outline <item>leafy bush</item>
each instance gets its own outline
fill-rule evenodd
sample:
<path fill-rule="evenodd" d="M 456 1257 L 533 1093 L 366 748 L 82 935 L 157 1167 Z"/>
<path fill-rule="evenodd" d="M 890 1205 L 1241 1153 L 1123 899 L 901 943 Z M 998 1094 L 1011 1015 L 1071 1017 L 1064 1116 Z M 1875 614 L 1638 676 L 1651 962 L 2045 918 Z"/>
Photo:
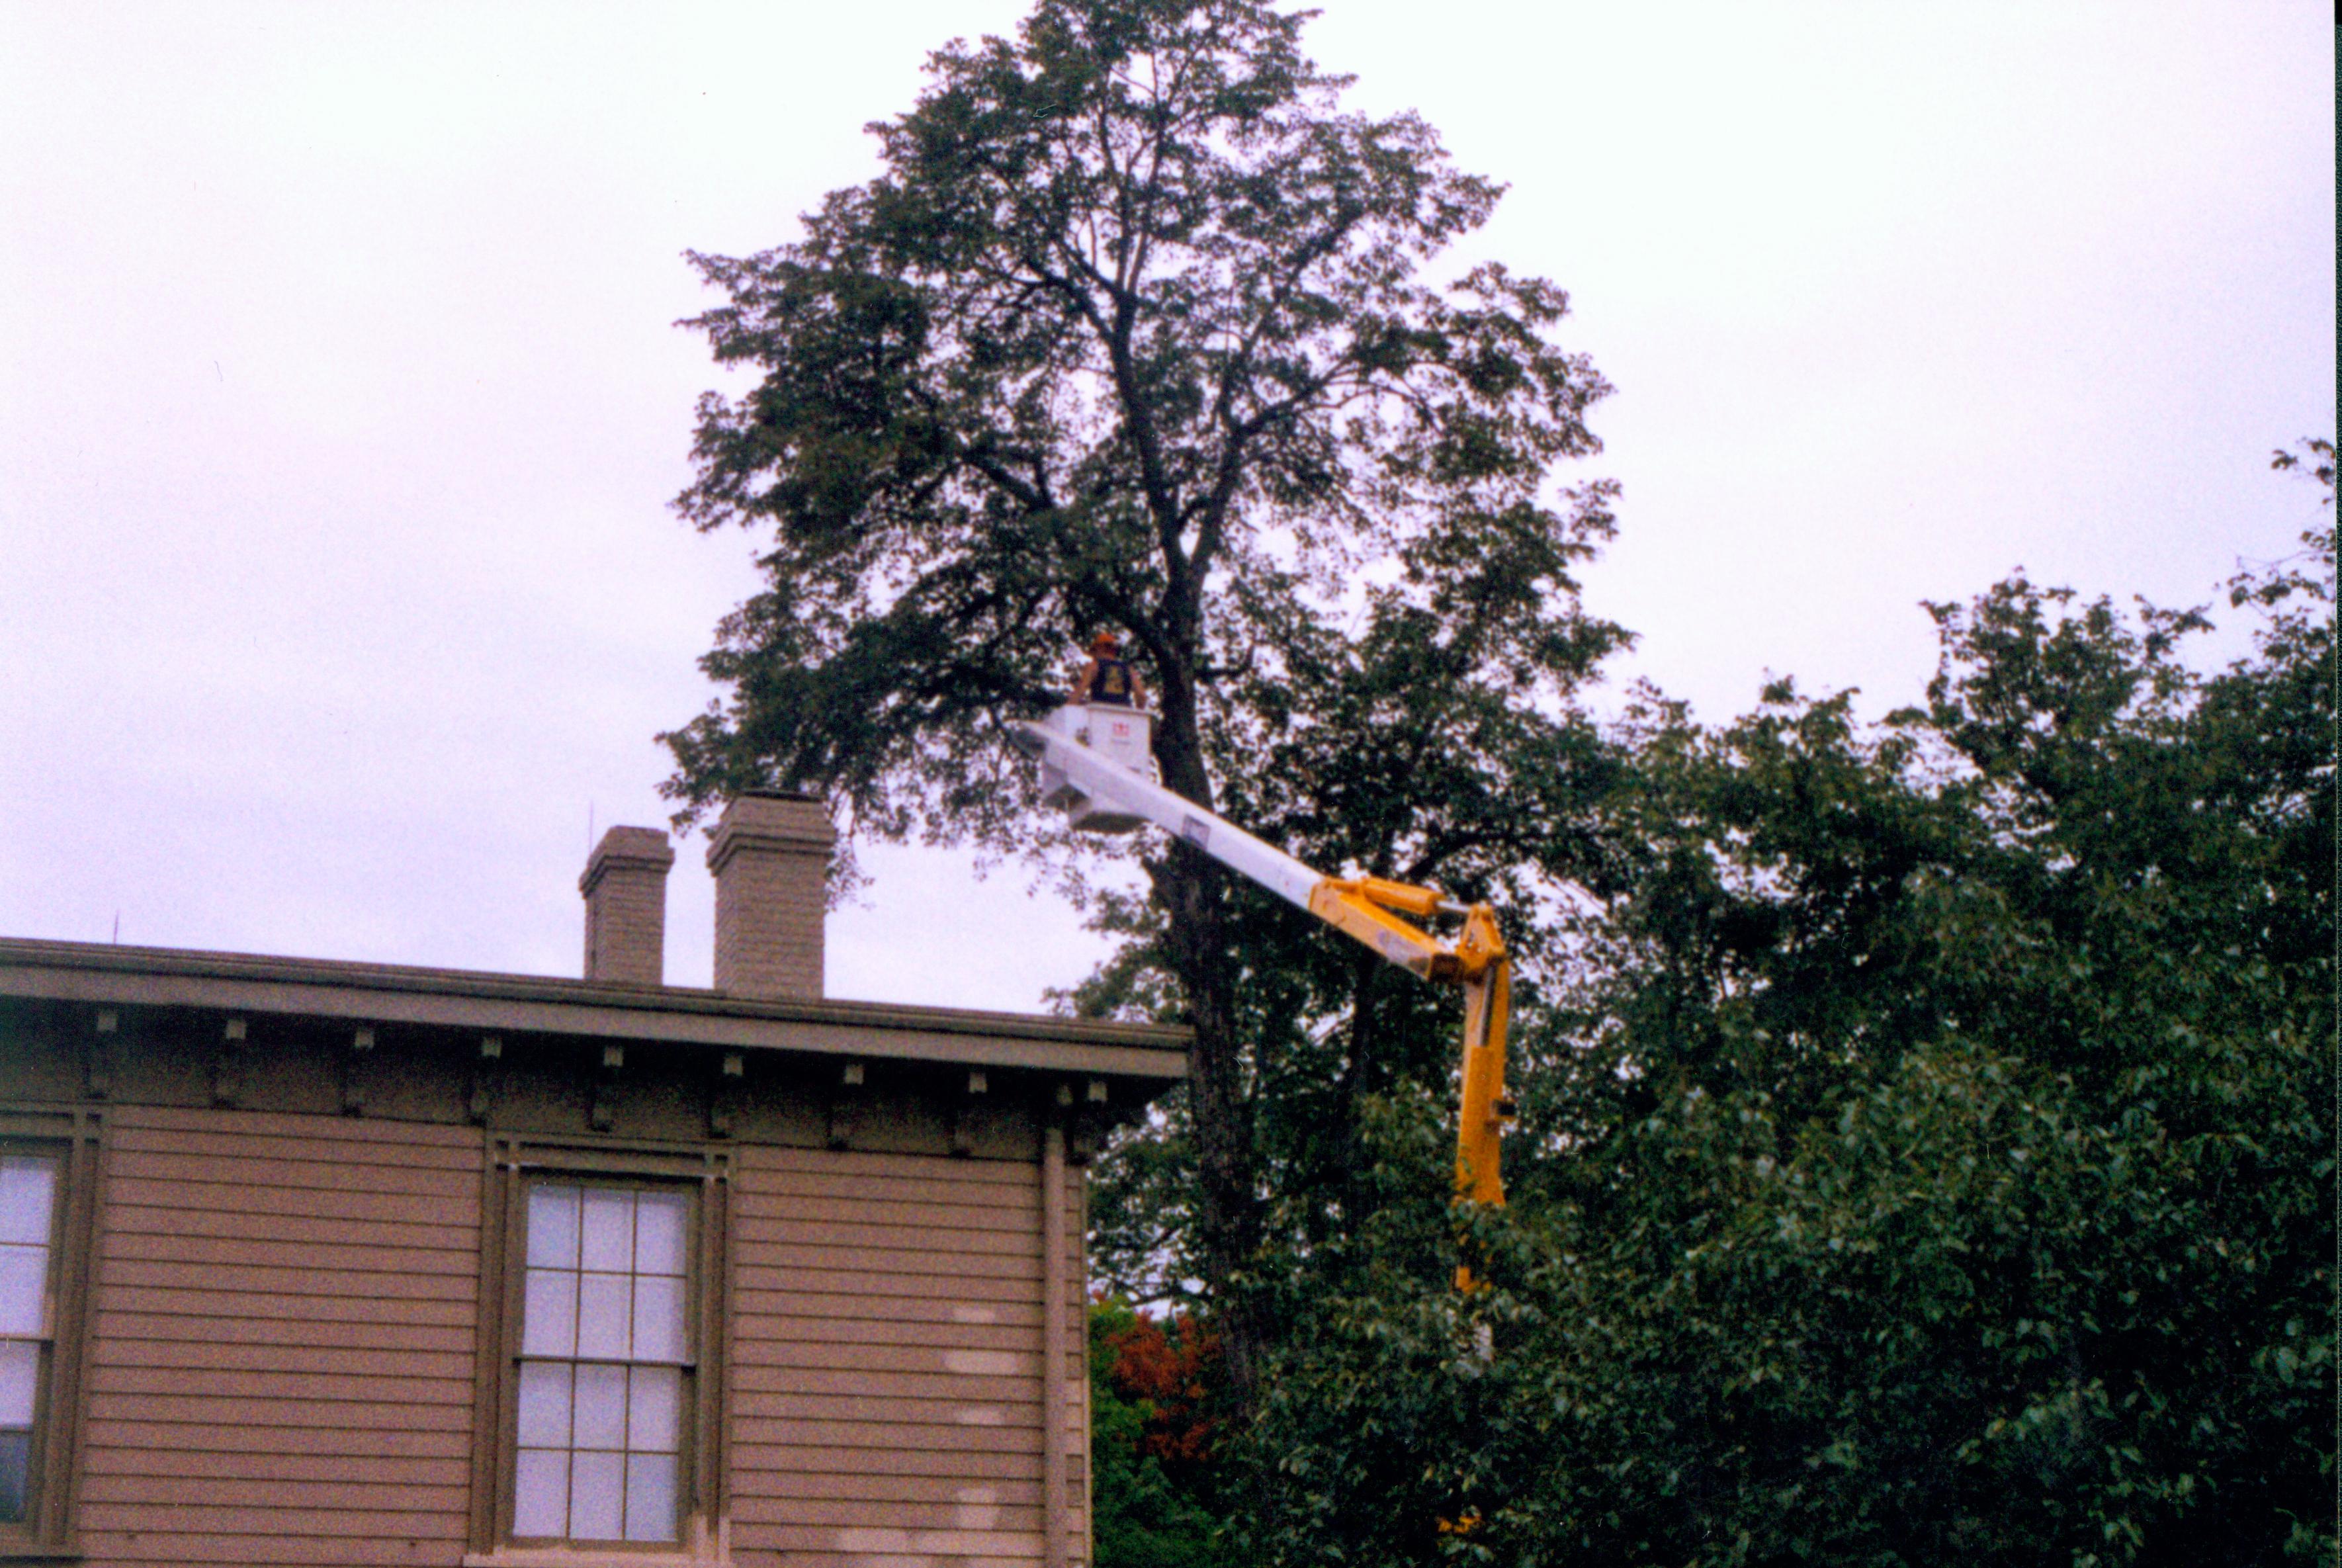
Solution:
<path fill-rule="evenodd" d="M 1094 1543 L 1096 1568 L 1202 1568 L 1217 1561 L 1210 1545 L 1217 1522 L 1199 1495 L 1209 1483 L 1215 1453 L 1209 1392 L 1216 1352 L 1212 1338 L 1192 1315 L 1176 1317 L 1167 1334 L 1162 1324 L 1116 1300 L 1095 1302 L 1089 1314 Z"/>

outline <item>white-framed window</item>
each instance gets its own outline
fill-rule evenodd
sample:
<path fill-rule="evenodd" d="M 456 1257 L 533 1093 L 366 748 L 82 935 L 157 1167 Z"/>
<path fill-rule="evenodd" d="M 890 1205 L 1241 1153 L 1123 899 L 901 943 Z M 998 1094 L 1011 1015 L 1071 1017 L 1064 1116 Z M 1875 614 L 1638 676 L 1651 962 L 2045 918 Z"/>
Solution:
<path fill-rule="evenodd" d="M 97 1110 L 0 1104 L 0 1558 L 62 1558 L 69 1553 L 71 1493 L 94 1226 L 103 1116 Z"/>
<path fill-rule="evenodd" d="M 62 1227 L 65 1154 L 0 1145 L 0 1525 L 23 1525 L 30 1521 L 36 1504 L 41 1426 L 49 1404 L 57 1325 L 57 1241 Z"/>
<path fill-rule="evenodd" d="M 511 1471 L 511 1537 L 516 1542 L 679 1542 L 690 1480 L 699 1358 L 696 1343 L 696 1193 L 685 1185 L 608 1180 L 565 1174 L 528 1174 L 522 1184 L 520 1254 L 525 1263 L 514 1368 L 516 1394 Z"/>

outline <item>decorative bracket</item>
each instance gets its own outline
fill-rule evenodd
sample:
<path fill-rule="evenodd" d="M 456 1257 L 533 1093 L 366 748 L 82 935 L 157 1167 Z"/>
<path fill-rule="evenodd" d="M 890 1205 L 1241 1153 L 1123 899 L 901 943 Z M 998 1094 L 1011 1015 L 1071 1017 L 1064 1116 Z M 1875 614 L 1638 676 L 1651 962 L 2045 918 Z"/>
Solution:
<path fill-rule="evenodd" d="M 371 1027 L 354 1028 L 345 1050 L 342 1064 L 341 1108 L 345 1115 L 362 1116 L 365 1113 L 368 1079 L 366 1068 L 375 1046 L 375 1034 Z"/>
<path fill-rule="evenodd" d="M 708 1114 L 709 1132 L 712 1137 L 726 1138 L 732 1136 L 736 1126 L 745 1080 L 745 1054 L 739 1051 L 726 1051 L 722 1054 L 717 1078 L 711 1090 Z"/>
<path fill-rule="evenodd" d="M 1086 1164 L 1096 1156 L 1101 1141 L 1101 1130 L 1106 1119 L 1108 1084 L 1105 1079 L 1092 1078 L 1086 1082 L 1081 1112 L 1072 1119 L 1068 1141 L 1068 1154 L 1076 1164 Z"/>
<path fill-rule="evenodd" d="M 247 1039 L 247 1021 L 241 1017 L 230 1017 L 225 1021 L 213 1073 L 212 1099 L 215 1107 L 232 1108 L 238 1104 L 245 1088 L 245 1046 Z"/>
<path fill-rule="evenodd" d="M 976 1124 L 983 1109 L 984 1098 L 988 1094 L 988 1075 L 983 1069 L 971 1069 L 967 1074 L 964 1094 L 959 1097 L 955 1109 L 951 1136 L 951 1151 L 954 1155 L 967 1156 L 974 1154 L 976 1139 Z"/>
<path fill-rule="evenodd" d="M 498 1086 L 501 1072 L 502 1042 L 498 1035 L 485 1035 L 481 1038 L 466 1099 L 467 1114 L 474 1123 L 485 1124 L 488 1119 L 494 1092 Z"/>
<path fill-rule="evenodd" d="M 615 1124 L 616 1093 L 618 1077 L 625 1063 L 625 1049 L 622 1044 L 606 1043 L 601 1047 L 599 1069 L 594 1082 L 589 1114 L 590 1125 L 597 1132 L 609 1132 Z"/>
<path fill-rule="evenodd" d="M 85 1041 L 83 1066 L 85 1094 L 92 1099 L 105 1099 L 109 1096 L 112 1084 L 115 1039 L 120 1032 L 119 1015 L 115 1009 L 100 1009 L 95 1015 L 92 1033 Z"/>
<path fill-rule="evenodd" d="M 850 1146 L 859 1124 L 863 1107 L 863 1095 L 859 1093 L 866 1084 L 866 1064 L 859 1061 L 848 1061 L 841 1067 L 838 1083 L 829 1097 L 826 1142 L 829 1148 L 840 1151 Z"/>

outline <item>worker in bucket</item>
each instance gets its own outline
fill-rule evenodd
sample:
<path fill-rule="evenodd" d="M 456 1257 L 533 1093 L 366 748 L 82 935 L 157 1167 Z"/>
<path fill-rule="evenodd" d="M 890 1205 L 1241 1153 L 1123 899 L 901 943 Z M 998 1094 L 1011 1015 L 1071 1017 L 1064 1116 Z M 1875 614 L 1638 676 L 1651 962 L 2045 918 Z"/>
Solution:
<path fill-rule="evenodd" d="M 1117 639 L 1112 633 L 1101 631 L 1094 637 L 1087 659 L 1072 688 L 1073 703 L 1146 708 L 1146 691 L 1135 669 L 1120 657 Z"/>

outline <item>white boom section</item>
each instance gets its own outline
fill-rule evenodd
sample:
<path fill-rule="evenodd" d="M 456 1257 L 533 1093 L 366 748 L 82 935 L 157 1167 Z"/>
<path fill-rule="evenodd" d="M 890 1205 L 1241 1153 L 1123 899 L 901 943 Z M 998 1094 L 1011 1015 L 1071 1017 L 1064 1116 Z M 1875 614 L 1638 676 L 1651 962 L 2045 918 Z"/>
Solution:
<path fill-rule="evenodd" d="M 1086 795 L 1141 816 L 1305 910 L 1311 908 L 1311 894 L 1325 879 L 1317 871 L 1183 797 L 1112 763 L 1089 747 L 1039 724 L 1019 721 L 1011 727 L 1017 746 L 1065 774 L 1068 781 Z"/>

